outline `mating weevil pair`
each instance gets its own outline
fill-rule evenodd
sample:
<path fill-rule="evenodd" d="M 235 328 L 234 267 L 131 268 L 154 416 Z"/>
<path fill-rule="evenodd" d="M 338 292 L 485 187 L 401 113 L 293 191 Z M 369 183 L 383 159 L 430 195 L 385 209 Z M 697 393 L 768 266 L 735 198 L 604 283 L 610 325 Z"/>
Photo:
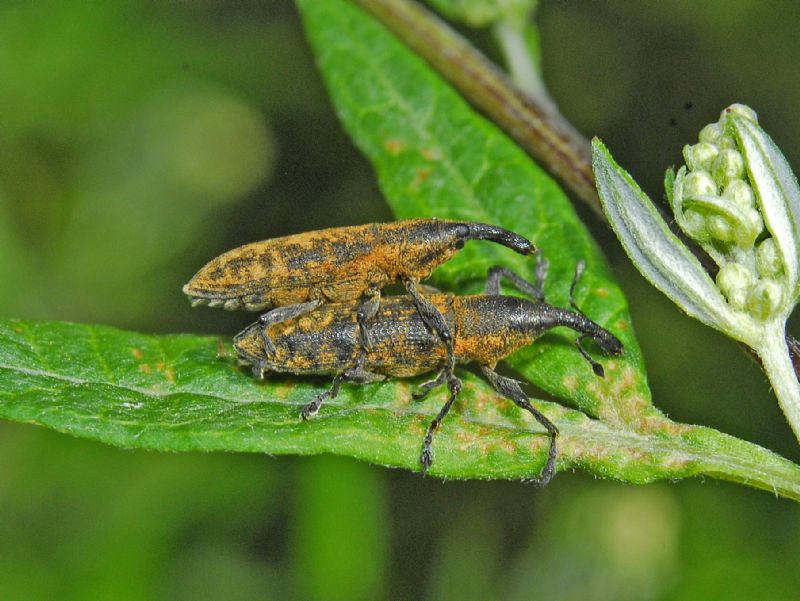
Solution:
<path fill-rule="evenodd" d="M 325 302 L 358 302 L 354 308 L 358 321 L 362 341 L 368 349 L 371 345 L 369 322 L 379 309 L 381 289 L 394 282 L 402 282 L 427 326 L 447 344 L 448 356 L 453 364 L 452 339 L 442 316 L 421 293 L 418 284 L 437 267 L 451 258 L 470 240 L 491 240 L 526 256 L 536 249 L 527 239 L 507 230 L 487 224 L 429 219 L 417 219 L 389 223 L 331 228 L 247 244 L 222 254 L 205 265 L 183 288 L 194 306 L 206 304 L 231 310 L 241 308 L 253 311 L 271 309 L 260 317 L 264 330 L 264 346 L 268 353 L 275 349 L 266 333 L 270 325 L 288 320 L 313 310 Z"/>
<path fill-rule="evenodd" d="M 333 386 L 302 409 L 304 419 L 316 414 L 324 400 L 336 396 L 343 380 L 365 383 L 392 377 L 409 377 L 439 370 L 437 378 L 423 385 L 419 400 L 445 381 L 451 394 L 427 430 L 420 459 L 424 473 L 432 463 L 431 439 L 457 397 L 462 384 L 452 371 L 455 363 L 477 362 L 495 390 L 532 414 L 547 430 L 551 439 L 547 463 L 536 481 L 543 486 L 555 472 L 557 427 L 533 407 L 517 382 L 494 372 L 497 362 L 554 327 L 564 326 L 580 332 L 576 345 L 599 376 L 603 368 L 579 345 L 584 337 L 592 337 L 606 354 L 619 355 L 624 347 L 612 334 L 578 312 L 558 308 L 544 302 L 542 291 L 546 262 L 537 262 L 537 283 L 533 285 L 506 269 L 495 267 L 489 273 L 485 294 L 461 297 L 450 294 L 421 295 L 415 285 L 462 247 L 466 239 L 491 239 L 527 255 L 534 248 L 526 239 L 491 225 L 419 220 L 387 224 L 331 229 L 252 244 L 223 255 L 205 266 L 184 289 L 190 296 L 211 301 L 212 306 L 267 308 L 288 300 L 296 304 L 275 308 L 235 337 L 237 355 L 260 379 L 268 372 L 334 376 Z M 380 287 L 393 280 L 403 280 L 411 296 L 388 297 L 379 302 Z M 500 282 L 503 277 L 536 301 L 500 295 Z M 295 266 L 292 279 L 281 278 L 292 260 Z M 218 280 L 226 281 L 232 290 L 210 286 Z M 305 279 L 300 265 L 310 265 Z M 579 271 L 570 290 L 571 299 Z"/>

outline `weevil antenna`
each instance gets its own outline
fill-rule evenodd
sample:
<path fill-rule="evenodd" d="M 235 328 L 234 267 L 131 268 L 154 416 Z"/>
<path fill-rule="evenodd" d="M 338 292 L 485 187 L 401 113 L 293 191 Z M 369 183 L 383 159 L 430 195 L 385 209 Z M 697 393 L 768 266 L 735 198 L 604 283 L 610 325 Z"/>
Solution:
<path fill-rule="evenodd" d="M 577 348 L 586 361 L 590 363 L 595 374 L 600 377 L 604 377 L 604 369 L 601 364 L 592 358 L 582 345 L 583 341 L 588 337 L 594 339 L 606 353 L 613 355 L 618 355 L 622 353 L 623 349 L 621 342 L 612 334 L 588 318 L 582 310 L 577 305 L 574 300 L 574 293 L 579 279 L 585 270 L 586 266 L 585 260 L 581 259 L 576 263 L 575 274 L 570 287 L 569 296 L 569 302 L 571 307 L 580 315 L 589 321 L 593 326 L 594 332 L 585 332 L 578 337 L 575 342 Z"/>
<path fill-rule="evenodd" d="M 516 289 L 530 296 L 538 302 L 544 303 L 545 301 L 543 290 L 543 286 L 549 266 L 548 260 L 542 257 L 540 253 L 536 254 L 536 281 L 532 284 L 512 271 L 502 266 L 495 266 L 489 269 L 485 286 L 485 294 L 497 295 L 501 294 L 501 281 L 505 279 Z"/>
<path fill-rule="evenodd" d="M 597 376 L 604 378 L 605 376 L 603 366 L 591 357 L 587 351 L 583 348 L 582 343 L 584 339 L 590 336 L 589 334 L 582 334 L 576 339 L 575 344 L 578 350 L 585 360 L 591 365 L 592 369 Z"/>
<path fill-rule="evenodd" d="M 570 306 L 580 314 L 586 316 L 583 312 L 577 305 L 574 300 L 574 293 L 579 279 L 583 273 L 586 267 L 585 260 L 581 259 L 576 263 L 575 272 L 569 291 L 569 300 Z"/>

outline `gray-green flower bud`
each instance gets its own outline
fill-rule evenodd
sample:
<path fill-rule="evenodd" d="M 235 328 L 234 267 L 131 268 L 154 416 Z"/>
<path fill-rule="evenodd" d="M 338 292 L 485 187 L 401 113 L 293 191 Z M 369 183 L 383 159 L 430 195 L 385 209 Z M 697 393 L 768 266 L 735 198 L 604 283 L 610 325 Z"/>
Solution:
<path fill-rule="evenodd" d="M 718 184 L 723 186 L 734 180 L 738 180 L 744 176 L 745 170 L 744 161 L 741 154 L 737 150 L 731 149 L 725 149 L 718 152 L 717 156 L 714 160 L 711 171 L 713 178 Z"/>
<path fill-rule="evenodd" d="M 718 123 L 711 123 L 702 128 L 698 136 L 699 141 L 713 145 L 718 147 L 719 140 L 724 134 L 724 128 Z"/>
<path fill-rule="evenodd" d="M 777 246 L 773 238 L 770 237 L 763 240 L 756 248 L 756 264 L 758 272 L 761 277 L 772 278 L 781 273 L 782 269 L 782 263 Z"/>
<path fill-rule="evenodd" d="M 747 210 L 755 207 L 755 196 L 751 187 L 744 181 L 740 179 L 735 179 L 727 184 L 721 195 L 730 200 L 738 207 L 743 210 Z"/>
<path fill-rule="evenodd" d="M 776 281 L 769 279 L 764 279 L 759 281 L 754 285 L 747 298 L 747 309 L 750 314 L 755 317 L 762 320 L 768 319 L 774 315 L 776 311 L 781 305 L 783 299 L 782 288 Z"/>
<path fill-rule="evenodd" d="M 775 277 L 777 269 L 787 274 L 792 281 L 785 292 L 795 298 L 800 292 L 800 261 L 788 273 L 777 257 L 800 256 L 800 240 L 794 240 L 800 232 L 800 215 L 800 199 L 783 200 L 786 191 L 799 192 L 792 174 L 785 166 L 785 159 L 774 149 L 774 144 L 758 126 L 756 113 L 745 105 L 735 104 L 722 111 L 717 122 L 705 126 L 698 135 L 699 143 L 684 146 L 683 153 L 686 163 L 669 182 L 671 189 L 669 196 L 679 227 L 702 247 L 720 267 L 730 262 L 741 262 L 755 275 L 755 264 L 759 260 L 758 277 Z M 779 241 L 776 249 L 767 244 L 761 252 L 763 256 L 755 257 L 754 242 L 763 235 L 767 226 L 769 238 L 776 236 L 777 217 L 783 220 L 783 231 L 792 233 L 785 249 Z M 769 166 L 770 153 L 783 161 L 778 171 Z M 765 214 L 772 220 L 765 224 Z M 764 202 L 772 203 L 765 208 Z M 760 307 L 769 306 L 761 302 Z"/>
<path fill-rule="evenodd" d="M 710 239 L 710 234 L 706 219 L 702 213 L 693 209 L 688 209 L 683 214 L 683 229 L 691 238 L 700 241 L 704 241 Z"/>
<path fill-rule="evenodd" d="M 710 171 L 715 160 L 719 154 L 719 150 L 717 146 L 709 143 L 700 142 L 696 144 L 684 146 L 683 151 L 684 159 L 689 170 L 694 171 L 701 170 Z"/>
<path fill-rule="evenodd" d="M 752 273 L 745 267 L 737 263 L 731 262 L 721 267 L 717 275 L 716 281 L 720 290 L 727 299 L 731 305 L 738 309 L 744 308 L 755 279 Z"/>
<path fill-rule="evenodd" d="M 710 237 L 722 242 L 732 242 L 735 238 L 736 230 L 726 218 L 720 215 L 711 215 L 707 220 L 707 226 Z"/>
<path fill-rule="evenodd" d="M 717 185 L 711 175 L 707 172 L 702 170 L 694 171 L 687 174 L 684 180 L 683 187 L 684 198 L 695 198 L 699 196 L 712 195 L 717 195 Z"/>

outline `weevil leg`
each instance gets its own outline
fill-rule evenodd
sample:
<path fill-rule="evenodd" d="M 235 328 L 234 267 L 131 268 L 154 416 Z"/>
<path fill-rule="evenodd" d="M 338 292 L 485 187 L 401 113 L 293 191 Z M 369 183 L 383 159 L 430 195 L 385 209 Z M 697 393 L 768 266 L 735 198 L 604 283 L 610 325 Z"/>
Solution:
<path fill-rule="evenodd" d="M 357 321 L 359 326 L 362 343 L 364 349 L 371 351 L 373 347 L 372 339 L 369 333 L 368 322 L 373 319 L 379 310 L 381 297 L 380 290 L 372 291 L 360 301 L 356 308 Z"/>
<path fill-rule="evenodd" d="M 365 353 L 362 352 L 353 367 L 350 368 L 336 375 L 334 378 L 330 389 L 318 395 L 301 410 L 301 419 L 307 420 L 317 414 L 325 400 L 334 398 L 338 395 L 342 381 L 346 380 L 355 382 L 361 384 L 367 384 L 385 379 L 385 376 L 368 371 L 363 368 L 363 363 L 366 357 Z"/>
<path fill-rule="evenodd" d="M 455 376 L 450 368 L 445 368 L 442 372 L 447 380 L 448 388 L 450 393 L 446 402 L 437 415 L 432 421 L 427 430 L 423 443 L 423 448 L 420 456 L 420 460 L 422 475 L 425 476 L 433 461 L 432 444 L 433 436 L 450 410 L 462 387 L 461 380 Z"/>
<path fill-rule="evenodd" d="M 343 379 L 361 384 L 368 384 L 386 379 L 384 375 L 368 371 L 363 368 L 363 364 L 366 358 L 366 354 L 362 351 L 354 366 L 350 368 L 343 373 Z"/>
<path fill-rule="evenodd" d="M 266 363 L 263 359 L 259 359 L 252 363 L 252 370 L 254 379 L 263 380 L 266 369 Z"/>
<path fill-rule="evenodd" d="M 311 311 L 322 305 L 322 300 L 318 299 L 313 301 L 276 308 L 260 316 L 259 321 L 261 325 L 261 332 L 265 353 L 268 355 L 274 352 L 275 348 L 267 333 L 268 328 L 272 325 L 286 321 Z"/>
<path fill-rule="evenodd" d="M 549 262 L 537 253 L 536 264 L 536 279 L 535 283 L 531 283 L 509 269 L 499 266 L 491 267 L 488 273 L 485 288 L 485 293 L 496 295 L 501 293 L 501 280 L 505 279 L 509 281 L 515 288 L 541 302 L 545 302 L 543 288 L 549 266 Z"/>
<path fill-rule="evenodd" d="M 407 290 L 412 297 L 416 307 L 425 325 L 441 339 L 445 345 L 447 354 L 447 368 L 452 374 L 455 364 L 455 357 L 453 339 L 452 335 L 441 312 L 429 301 L 420 293 L 417 283 L 407 277 L 402 280 Z"/>
<path fill-rule="evenodd" d="M 440 294 L 443 292 L 438 288 L 428 284 L 423 284 L 418 284 L 418 289 L 426 294 Z"/>
<path fill-rule="evenodd" d="M 342 381 L 345 376 L 343 372 L 334 377 L 332 384 L 330 389 L 318 395 L 309 403 L 302 408 L 300 416 L 303 420 L 307 420 L 317 414 L 325 400 L 334 398 L 338 395 Z"/>
<path fill-rule="evenodd" d="M 432 390 L 444 383 L 447 378 L 446 370 L 442 369 L 435 378 L 422 384 L 419 391 L 412 393 L 412 398 L 417 401 L 422 400 L 427 397 Z"/>
<path fill-rule="evenodd" d="M 482 365 L 481 371 L 498 393 L 510 399 L 521 408 L 530 412 L 534 417 L 547 431 L 551 438 L 551 442 L 546 463 L 538 477 L 530 481 L 538 487 L 543 487 L 551 480 L 555 473 L 555 462 L 557 453 L 556 440 L 559 432 L 556 426 L 546 417 L 531 405 L 530 400 L 515 380 L 499 375 L 490 366 Z"/>

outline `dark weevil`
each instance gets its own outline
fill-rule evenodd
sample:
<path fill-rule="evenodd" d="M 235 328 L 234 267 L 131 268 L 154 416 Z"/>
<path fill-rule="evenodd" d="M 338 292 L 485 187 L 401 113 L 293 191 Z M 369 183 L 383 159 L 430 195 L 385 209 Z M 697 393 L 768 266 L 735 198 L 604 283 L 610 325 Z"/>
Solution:
<path fill-rule="evenodd" d="M 325 399 L 336 397 L 343 379 L 365 384 L 389 377 L 411 377 L 440 369 L 436 378 L 424 384 L 414 398 L 422 399 L 434 388 L 446 382 L 450 393 L 446 402 L 427 430 L 420 459 L 423 475 L 432 463 L 431 440 L 461 390 L 461 383 L 449 366 L 447 350 L 439 337 L 432 334 L 422 319 L 412 298 L 405 296 L 385 297 L 370 324 L 372 347 L 367 350 L 361 343 L 358 323 L 351 303 L 327 304 L 299 318 L 268 326 L 276 350 L 268 355 L 264 350 L 261 322 L 254 323 L 235 337 L 234 344 L 239 361 L 253 367 L 254 377 L 261 379 L 268 372 L 334 376 L 332 387 L 302 408 L 301 417 L 307 419 L 317 413 Z M 476 362 L 495 390 L 532 414 L 551 436 L 551 443 L 547 461 L 535 483 L 545 485 L 555 473 L 557 427 L 533 406 L 517 382 L 493 371 L 497 362 L 524 346 L 532 343 L 544 333 L 554 327 L 563 326 L 581 333 L 576 344 L 582 355 L 589 360 L 596 374 L 603 376 L 603 369 L 581 346 L 582 339 L 590 336 L 608 355 L 621 355 L 624 346 L 614 335 L 580 313 L 543 303 L 541 282 L 547 263 L 538 262 L 539 283 L 534 286 L 510 271 L 497 267 L 490 270 L 486 285 L 486 294 L 467 296 L 448 294 L 430 295 L 429 300 L 443 316 L 453 336 L 455 358 L 458 363 Z M 537 302 L 517 297 L 500 295 L 500 279 L 506 277 L 518 288 L 536 298 Z M 570 299 L 582 267 L 580 263 L 570 293 Z"/>
<path fill-rule="evenodd" d="M 373 343 L 368 324 L 379 309 L 381 289 L 394 282 L 403 282 L 423 320 L 445 342 L 451 366 L 454 361 L 451 336 L 443 317 L 418 289 L 419 281 L 428 277 L 434 269 L 454 256 L 468 240 L 491 240 L 526 256 L 535 251 L 534 245 L 526 239 L 510 231 L 488 224 L 427 219 L 417 219 L 386 223 L 332 228 L 298 234 L 247 244 L 220 255 L 201 268 L 183 288 L 194 306 L 203 304 L 232 310 L 242 308 L 253 311 L 272 309 L 259 318 L 263 328 L 263 344 L 268 354 L 275 350 L 268 333 L 271 325 L 289 320 L 317 308 L 324 302 L 345 303 L 359 302 L 348 306 L 356 314 L 364 346 L 369 349 Z"/>

